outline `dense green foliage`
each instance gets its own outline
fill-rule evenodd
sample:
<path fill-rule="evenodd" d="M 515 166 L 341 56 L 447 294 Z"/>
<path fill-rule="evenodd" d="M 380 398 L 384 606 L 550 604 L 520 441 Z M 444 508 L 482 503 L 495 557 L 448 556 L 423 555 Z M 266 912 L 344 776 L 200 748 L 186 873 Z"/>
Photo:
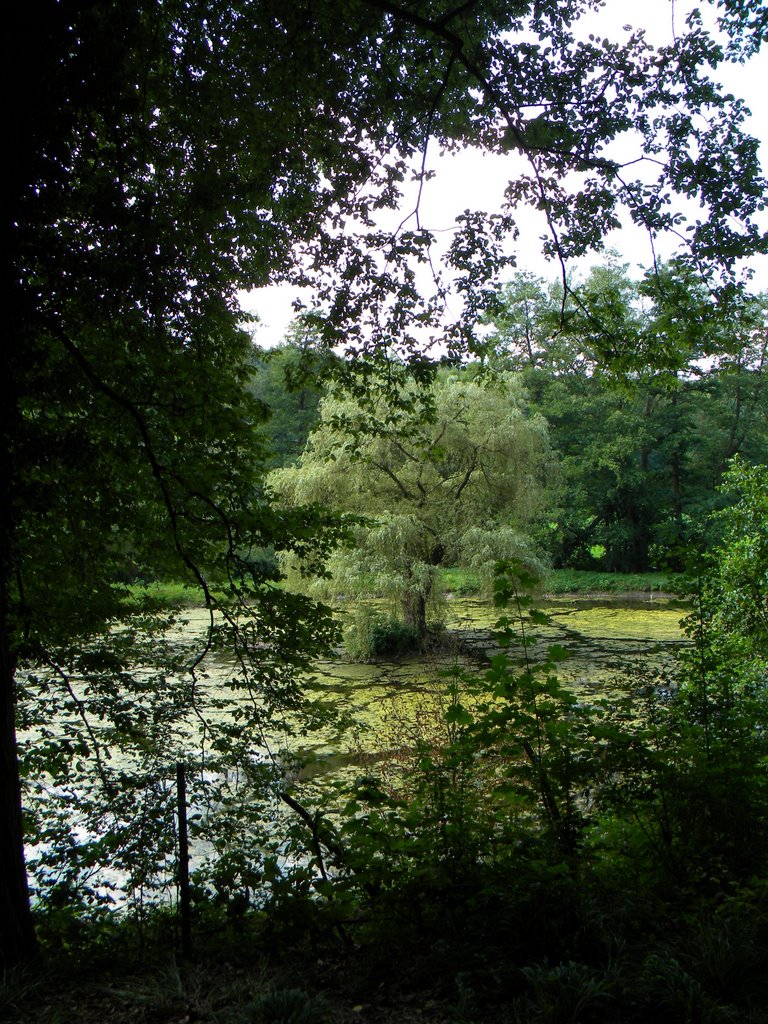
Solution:
<path fill-rule="evenodd" d="M 253 374 L 248 388 L 264 410 L 266 421 L 262 428 L 269 447 L 266 465 L 270 468 L 283 466 L 296 461 L 303 451 L 309 435 L 318 424 L 320 400 L 338 365 L 338 359 L 331 353 L 318 349 L 311 336 L 302 340 L 301 321 L 297 321 L 291 329 L 283 345 L 256 354 Z"/>
<path fill-rule="evenodd" d="M 720 305 L 697 279 L 676 268 L 658 268 L 638 282 L 628 278 L 625 268 L 609 262 L 592 270 L 583 283 L 572 283 L 564 305 L 562 288 L 521 272 L 503 288 L 493 308 L 483 364 L 487 372 L 504 368 L 496 386 L 524 388 L 527 407 L 545 420 L 558 465 L 559 496 L 550 491 L 545 514 L 527 522 L 531 545 L 556 566 L 596 572 L 640 573 L 681 569 L 687 544 L 703 546 L 713 539 L 702 532 L 709 512 L 729 499 L 717 489 L 727 462 L 738 453 L 755 463 L 768 459 L 768 390 L 765 385 L 766 298 L 749 296 Z M 304 412 L 290 394 L 270 390 L 276 423 L 291 420 L 304 438 L 316 416 L 317 391 Z M 338 421 L 338 443 L 349 446 L 368 429 L 365 419 Z M 366 510 L 343 486 L 335 488 L 331 504 L 346 510 Z M 279 349 L 277 362 L 302 360 L 301 349 Z M 321 441 L 313 440 L 300 465 L 320 457 Z M 325 494 L 305 483 L 304 491 L 323 501 Z M 408 430 L 406 416 L 390 430 Z M 374 405 L 366 411 L 375 420 L 378 414 Z M 291 441 L 283 440 L 286 462 Z M 478 374 L 480 364 L 466 372 Z"/>
<path fill-rule="evenodd" d="M 682 567 L 684 545 L 703 542 L 702 527 L 708 512 L 718 503 L 717 488 L 728 460 L 738 453 L 757 463 L 768 459 L 768 391 L 765 385 L 766 333 L 766 297 L 753 297 L 719 305 L 707 290 L 678 267 L 656 269 L 638 283 L 628 278 L 625 268 L 610 264 L 596 268 L 563 299 L 562 289 L 522 273 L 504 289 L 489 343 L 501 364 L 521 371 L 534 408 L 547 418 L 552 445 L 562 458 L 563 501 L 540 538 L 557 566 L 625 572 Z"/>
<path fill-rule="evenodd" d="M 524 393 L 512 374 L 486 383 L 469 370 L 441 371 L 429 392 L 404 392 L 399 402 L 411 398 L 411 408 L 397 408 L 383 398 L 373 407 L 332 392 L 322 402 L 320 423 L 296 465 L 272 474 L 269 485 L 289 504 L 319 503 L 344 512 L 365 516 L 367 521 L 356 530 L 355 546 L 337 551 L 328 562 L 330 579 L 320 582 L 323 592 L 344 595 L 379 592 L 400 606 L 403 622 L 424 639 L 428 606 L 435 595 L 440 565 L 463 565 L 489 574 L 496 559 L 524 554 L 529 547 L 524 530 L 545 503 L 553 471 L 544 421 L 528 410 Z M 426 417 L 418 405 L 427 400 L 430 414 Z"/>
<path fill-rule="evenodd" d="M 278 451 L 297 443 L 268 412 L 271 367 L 251 348 L 236 290 L 280 281 L 313 288 L 321 310 L 308 318 L 322 346 L 344 348 L 349 359 L 335 368 L 361 417 L 386 409 L 378 441 L 419 407 L 415 387 L 436 379 L 426 351 L 438 341 L 449 360 L 486 353 L 479 313 L 498 308 L 498 274 L 510 265 L 515 206 L 532 202 L 548 216 L 547 253 L 562 260 L 596 249 L 622 212 L 654 237 L 687 221 L 676 197 L 699 201 L 675 274 L 706 279 L 724 323 L 735 316 L 739 260 L 767 247 L 753 220 L 764 202 L 764 184 L 741 101 L 720 94 L 706 75 L 726 58 L 695 12 L 670 44 L 655 52 L 637 31 L 614 43 L 576 32 L 588 2 L 417 4 L 372 0 L 85 2 L 34 0 L 8 12 L 15 98 L 9 109 L 7 342 L 0 351 L 0 951 L 3 968 L 34 953 L 35 935 L 24 850 L 26 838 L 34 911 L 49 949 L 86 950 L 84 936 L 119 903 L 140 937 L 165 922 L 154 901 L 174 900 L 183 859 L 172 782 L 177 762 L 187 765 L 197 929 L 262 922 L 275 945 L 331 927 L 407 957 L 423 946 L 470 992 L 480 950 L 493 946 L 492 970 L 514 963 L 513 992 L 544 1018 L 550 993 L 573 984 L 618 1000 L 603 972 L 613 932 L 586 921 L 583 900 L 596 892 L 645 894 L 642 922 L 650 926 L 668 900 L 682 933 L 696 908 L 723 909 L 735 928 L 756 902 L 764 867 L 763 736 L 749 724 L 762 705 L 760 628 L 739 635 L 716 582 L 704 586 L 695 658 L 681 674 L 680 700 L 650 699 L 647 722 L 597 735 L 595 721 L 559 686 L 553 670 L 500 657 L 480 676 L 455 675 L 450 705 L 437 721 L 446 742 L 419 744 L 405 791 L 363 779 L 332 821 L 293 799 L 293 765 L 280 755 L 284 736 L 309 736 L 335 716 L 303 686 L 305 670 L 337 637 L 328 609 L 282 586 L 274 554 L 297 559 L 304 575 L 321 577 L 347 530 L 310 495 L 289 507 L 273 501 L 265 479 Z M 388 479 L 412 501 L 423 486 L 440 521 L 412 531 L 433 543 L 402 569 L 431 575 L 452 509 L 463 529 L 460 496 L 486 508 L 494 540 L 538 503 L 546 428 L 517 398 L 480 389 L 443 423 L 452 443 L 442 448 L 432 419 L 417 416 L 405 436 L 419 442 Z M 418 189 L 428 187 L 427 154 L 431 144 L 508 154 L 513 176 L 501 214 L 469 209 L 457 221 L 441 272 L 418 207 L 392 230 L 377 218 L 401 206 L 414 170 Z M 616 358 L 600 329 L 591 365 L 631 376 L 641 356 L 668 406 L 690 354 L 671 330 L 625 332 L 626 316 L 611 335 L 628 342 Z M 205 611 L 191 646 L 151 598 L 137 615 L 132 584 L 159 580 L 196 586 Z M 765 25 L 728 0 L 720 5 L 735 56 L 759 44 Z M 722 557 L 749 608 L 749 565 L 725 522 Z M 494 453 L 454 427 L 486 401 Z M 585 788 L 595 765 L 595 740 L 613 772 L 594 779 L 607 816 L 594 818 Z M 251 1006 L 251 1015 L 302 1012 L 312 1002 L 284 994 Z M 678 979 L 707 1009 L 715 997 L 680 954 Z M 653 955 L 632 944 L 634 963 L 658 986 L 659 932 L 650 928 Z M 603 287 L 584 313 L 607 324 L 613 308 Z M 478 387 L 453 374 L 433 385 L 458 396 Z M 226 666 L 225 693 L 206 686 L 211 658 Z M 744 476 L 744 515 L 763 485 Z M 433 293 L 421 295 L 417 269 L 433 269 Z M 511 621 L 498 627 L 501 648 L 514 642 Z M 746 987 L 734 996 L 739 1011 L 756 1000 Z M 527 456 L 517 467 L 509 457 L 512 437 Z M 422 633 L 425 584 L 413 619 Z M 638 147 L 622 167 L 628 132 Z M 502 574 L 499 600 L 516 597 Z M 733 786 L 743 813 L 729 814 Z M 290 830 L 279 796 L 296 816 Z"/>

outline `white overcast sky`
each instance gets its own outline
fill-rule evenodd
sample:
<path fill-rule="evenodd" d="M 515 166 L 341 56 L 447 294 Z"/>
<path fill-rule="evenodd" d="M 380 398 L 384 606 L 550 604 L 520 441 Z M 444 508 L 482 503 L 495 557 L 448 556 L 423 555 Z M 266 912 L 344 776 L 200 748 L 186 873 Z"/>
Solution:
<path fill-rule="evenodd" d="M 514 174 L 513 155 L 491 156 L 473 150 L 441 158 L 436 148 L 431 151 L 428 166 L 436 171 L 436 177 L 425 186 L 420 205 L 421 225 L 449 239 L 456 215 L 467 208 L 491 210 L 500 205 L 506 185 Z M 584 31 L 619 39 L 625 37 L 624 26 L 645 28 L 649 41 L 656 45 L 663 45 L 672 41 L 675 30 L 684 31 L 686 13 L 694 4 L 687 0 L 645 0 L 641 3 L 626 4 L 626 0 L 608 0 L 603 8 L 583 21 Z M 768 151 L 768 103 L 764 100 L 768 86 L 768 53 L 762 52 L 747 64 L 723 67 L 718 76 L 727 90 L 745 99 L 752 113 L 746 127 L 761 143 L 761 156 L 765 168 Z M 261 322 L 256 328 L 255 340 L 267 348 L 280 342 L 293 316 L 292 305 L 297 291 L 283 285 L 240 294 L 243 308 L 258 315 Z M 522 236 L 515 245 L 518 268 L 531 271 L 548 279 L 558 276 L 559 268 L 541 256 L 539 240 L 545 229 L 539 213 L 518 210 L 516 215 Z M 633 273 L 652 264 L 652 255 L 647 237 L 638 229 L 625 228 L 608 236 L 607 245 L 618 252 Z M 763 257 L 752 264 L 755 274 L 753 286 L 756 290 L 768 290 L 768 258 Z M 402 220 L 403 214 L 391 214 L 393 228 Z M 604 257 L 598 253 L 590 262 L 599 262 Z M 662 249 L 659 254 L 662 258 L 670 254 Z M 587 264 L 574 268 L 584 270 Z"/>

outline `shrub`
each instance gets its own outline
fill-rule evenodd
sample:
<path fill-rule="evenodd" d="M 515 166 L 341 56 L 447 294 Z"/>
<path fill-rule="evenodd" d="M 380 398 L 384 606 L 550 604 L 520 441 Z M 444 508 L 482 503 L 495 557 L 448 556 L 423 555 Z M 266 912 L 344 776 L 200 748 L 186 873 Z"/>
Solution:
<path fill-rule="evenodd" d="M 313 999 L 301 989 L 272 989 L 258 995 L 250 1006 L 250 1020 L 255 1024 L 328 1024 L 330 1018 L 324 1005 L 321 1001 Z"/>
<path fill-rule="evenodd" d="M 399 657 L 419 649 L 420 641 L 417 631 L 391 616 L 385 616 L 368 606 L 360 605 L 356 610 L 354 623 L 348 628 L 344 639 L 347 655 L 354 661 L 367 662 L 379 657 Z"/>

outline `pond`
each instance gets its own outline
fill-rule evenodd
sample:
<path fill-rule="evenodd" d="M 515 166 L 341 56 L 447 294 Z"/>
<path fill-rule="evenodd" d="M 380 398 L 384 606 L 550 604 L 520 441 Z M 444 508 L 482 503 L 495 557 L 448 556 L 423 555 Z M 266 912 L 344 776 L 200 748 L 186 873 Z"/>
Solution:
<path fill-rule="evenodd" d="M 318 663 L 309 685 L 315 696 L 332 702 L 355 723 L 345 742 L 320 733 L 311 744 L 294 741 L 289 748 L 297 758 L 310 762 L 301 772 L 306 777 L 359 760 L 361 750 L 372 754 L 390 739 L 396 723 L 401 730 L 425 703 L 435 701 L 446 684 L 440 673 L 458 663 L 481 672 L 494 652 L 493 627 L 499 613 L 486 601 L 462 598 L 448 601 L 445 619 L 446 643 L 441 651 L 368 664 L 354 664 L 339 658 Z M 584 701 L 633 688 L 640 671 L 668 667 L 686 641 L 679 622 L 687 609 L 671 597 L 632 596 L 559 596 L 538 601 L 536 606 L 549 616 L 549 625 L 534 627 L 535 644 L 531 649 L 534 662 L 553 643 L 564 647 L 570 656 L 558 665 L 558 677 Z"/>
<path fill-rule="evenodd" d="M 313 771 L 348 758 L 363 749 L 377 752 L 394 716 L 404 722 L 429 700 L 437 699 L 446 688 L 445 671 L 458 665 L 480 675 L 495 651 L 493 628 L 499 613 L 491 604 L 478 599 L 457 598 L 446 602 L 444 628 L 440 643 L 430 652 L 367 664 L 349 662 L 340 650 L 334 658 L 317 662 L 304 682 L 307 695 L 333 707 L 352 725 L 344 732 L 330 726 L 313 733 L 311 741 L 297 736 L 287 740 L 285 731 L 265 735 L 265 743 L 286 760 L 316 761 Z M 532 660 L 545 656 L 548 646 L 556 644 L 568 651 L 568 659 L 558 664 L 558 677 L 584 701 L 629 689 L 641 670 L 664 668 L 686 642 L 679 623 L 686 609 L 671 598 L 573 597 L 547 598 L 536 603 L 549 617 L 549 624 L 534 626 L 531 649 Z M 226 704 L 247 700 L 225 686 L 234 669 L 234 660 L 224 650 L 207 655 L 201 667 L 206 677 L 203 686 L 211 698 L 223 698 Z M 184 612 L 175 628 L 176 641 L 185 646 L 196 646 L 210 619 L 205 609 L 191 608 Z M 197 724 L 192 713 L 177 722 L 179 734 L 187 736 L 192 749 L 196 746 Z M 212 717 L 229 717 L 224 707 Z"/>
<path fill-rule="evenodd" d="M 498 612 L 485 601 L 461 598 L 447 602 L 443 641 L 434 652 L 367 665 L 347 662 L 342 655 L 317 663 L 305 682 L 307 695 L 341 712 L 351 725 L 343 730 L 329 725 L 306 737 L 266 730 L 263 747 L 250 751 L 255 769 L 267 762 L 267 747 L 275 754 L 278 770 L 286 772 L 281 785 L 292 785 L 300 800 L 315 800 L 324 807 L 328 783 L 345 783 L 389 759 L 396 768 L 398 755 L 430 728 L 438 738 L 446 727 L 440 711 L 448 689 L 444 671 L 458 665 L 480 674 L 494 652 L 493 626 Z M 640 670 L 663 668 L 686 641 L 679 624 L 685 609 L 670 599 L 628 599 L 624 597 L 560 597 L 538 602 L 549 617 L 549 624 L 534 627 L 540 643 L 532 648 L 535 657 L 553 643 L 565 647 L 571 656 L 557 667 L 560 678 L 585 701 L 636 686 Z M 37 804 L 45 819 L 69 819 L 75 843 L 99 838 L 104 822 L 78 818 L 81 793 L 98 788 L 98 780 L 84 758 L 78 777 L 51 785 L 42 775 L 27 779 L 27 805 Z M 225 650 L 207 655 L 200 683 L 211 697 L 245 702 L 225 686 L 233 671 L 233 659 Z M 197 647 L 209 621 L 205 610 L 192 608 L 182 614 L 171 642 Z M 133 769 L 118 750 L 111 754 L 107 727 L 95 719 L 91 738 L 104 743 L 103 753 L 119 781 L 123 768 L 129 778 Z M 192 752 L 199 741 L 199 726 L 180 695 L 176 736 Z M 30 727 L 19 735 L 21 741 L 34 749 L 42 738 L 55 745 L 55 735 L 65 724 L 66 713 L 57 705 L 50 731 Z M 175 748 L 157 753 L 163 771 L 158 800 L 171 801 L 175 761 L 185 753 Z M 104 871 L 104 865 L 92 882 L 120 904 L 119 889 L 125 885 L 126 869 Z M 276 800 L 266 812 L 276 835 L 293 812 Z M 28 850 L 31 862 L 45 860 L 50 845 L 44 840 Z M 196 860 L 206 853 L 205 843 L 197 843 Z M 252 802 L 250 783 L 246 783 L 243 799 Z M 229 776 L 215 776 L 228 786 Z M 73 676 L 71 685 L 85 684 Z M 168 880 L 174 867 L 169 860 Z M 46 869 L 56 874 L 56 864 Z M 202 805 L 190 809 L 197 814 Z"/>

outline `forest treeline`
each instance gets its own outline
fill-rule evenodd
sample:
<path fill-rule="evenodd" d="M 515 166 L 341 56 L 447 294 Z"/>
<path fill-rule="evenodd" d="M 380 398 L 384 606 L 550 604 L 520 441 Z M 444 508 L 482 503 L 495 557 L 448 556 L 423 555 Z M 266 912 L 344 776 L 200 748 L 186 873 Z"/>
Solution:
<path fill-rule="evenodd" d="M 509 406 L 525 407 L 525 417 L 545 423 L 552 459 L 545 481 L 535 474 L 525 486 L 539 492 L 537 514 L 528 518 L 529 539 L 551 566 L 629 573 L 683 569 L 686 548 L 703 548 L 716 538 L 706 534 L 707 515 L 730 499 L 718 488 L 730 459 L 738 454 L 755 463 L 768 461 L 768 389 L 766 385 L 766 296 L 752 296 L 724 310 L 697 279 L 673 266 L 657 268 L 636 281 L 615 261 L 598 266 L 564 296 L 561 285 L 521 271 L 501 289 L 484 315 L 486 350 L 478 361 L 438 370 L 438 380 L 456 376 L 493 388 L 505 376 Z M 272 449 L 269 462 L 276 468 L 296 464 L 321 416 L 320 402 L 332 380 L 338 358 L 313 346 L 312 330 L 296 324 L 288 341 L 257 356 L 251 389 L 272 412 L 265 429 Z M 469 426 L 458 441 L 460 412 L 453 409 L 455 445 L 477 442 L 479 425 Z M 375 501 L 348 497 L 347 510 L 381 512 Z M 477 422 L 502 416 L 503 404 L 476 412 Z M 326 458 L 344 443 L 344 428 L 338 425 Z M 364 435 L 367 421 L 362 413 L 352 429 Z M 507 511 L 514 521 L 513 499 Z"/>

